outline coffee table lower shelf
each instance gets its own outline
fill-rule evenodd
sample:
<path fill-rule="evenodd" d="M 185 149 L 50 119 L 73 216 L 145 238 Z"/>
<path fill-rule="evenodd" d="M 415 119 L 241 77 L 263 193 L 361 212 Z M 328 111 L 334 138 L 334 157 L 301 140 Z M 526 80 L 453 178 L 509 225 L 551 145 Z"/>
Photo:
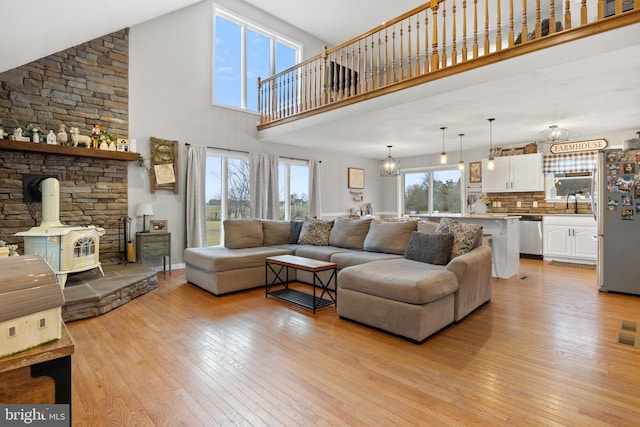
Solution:
<path fill-rule="evenodd" d="M 268 292 L 268 295 L 273 296 L 291 303 L 293 303 L 312 310 L 332 305 L 334 301 L 323 298 L 313 296 L 313 295 L 293 289 L 287 288 Z"/>

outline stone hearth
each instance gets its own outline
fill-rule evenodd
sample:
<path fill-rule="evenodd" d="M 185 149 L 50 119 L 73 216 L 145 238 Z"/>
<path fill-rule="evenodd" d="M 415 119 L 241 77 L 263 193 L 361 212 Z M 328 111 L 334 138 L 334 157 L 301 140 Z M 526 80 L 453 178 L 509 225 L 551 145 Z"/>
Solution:
<path fill-rule="evenodd" d="M 125 264 L 103 265 L 104 275 L 103 277 L 98 269 L 91 270 L 69 276 L 64 289 L 65 304 L 62 308 L 62 317 L 65 322 L 98 316 L 127 303 L 133 299 L 158 287 L 157 272 L 140 264 Z"/>

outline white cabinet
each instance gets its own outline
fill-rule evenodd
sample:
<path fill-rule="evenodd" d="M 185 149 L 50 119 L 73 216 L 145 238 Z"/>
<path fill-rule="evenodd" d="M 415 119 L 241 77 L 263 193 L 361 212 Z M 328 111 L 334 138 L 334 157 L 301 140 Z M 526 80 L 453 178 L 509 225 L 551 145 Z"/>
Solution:
<path fill-rule="evenodd" d="M 544 216 L 543 221 L 543 255 L 545 260 L 579 261 L 585 263 L 595 263 L 597 259 L 597 228 L 595 220 L 589 216 L 563 215 L 557 215 L 555 216 Z"/>
<path fill-rule="evenodd" d="M 542 172 L 543 158 L 541 153 L 499 157 L 495 158 L 495 171 L 488 171 L 487 166 L 487 159 L 482 159 L 482 191 L 486 193 L 489 192 L 515 192 L 544 191 L 544 177 Z"/>

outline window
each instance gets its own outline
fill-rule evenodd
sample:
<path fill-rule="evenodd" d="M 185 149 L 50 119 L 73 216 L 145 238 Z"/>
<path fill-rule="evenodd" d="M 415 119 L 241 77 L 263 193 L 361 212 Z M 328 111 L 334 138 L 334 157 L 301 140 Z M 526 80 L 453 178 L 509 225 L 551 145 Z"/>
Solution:
<path fill-rule="evenodd" d="M 279 195 L 280 212 L 279 219 L 284 220 L 302 220 L 308 216 L 309 169 L 307 162 L 291 160 L 280 160 L 279 167 Z"/>
<path fill-rule="evenodd" d="M 273 32 L 255 25 L 242 18 L 216 8 L 214 29 L 215 35 L 214 76 L 214 103 L 258 112 L 258 94 L 257 83 L 258 77 L 265 78 L 291 67 L 300 61 L 301 55 L 301 45 L 274 34 Z"/>
<path fill-rule="evenodd" d="M 551 201 L 560 201 L 565 200 L 569 194 L 575 194 L 578 201 L 590 201 L 591 183 L 591 172 L 583 173 L 551 173 L 545 175 L 546 183 L 546 200 Z"/>
<path fill-rule="evenodd" d="M 212 246 L 222 245 L 224 241 L 224 231 L 221 223 L 226 219 L 251 218 L 250 201 L 250 172 L 248 156 L 239 154 L 217 153 L 210 152 L 207 157 L 206 168 L 206 215 L 207 245 Z M 280 159 L 279 164 L 279 194 L 280 212 L 279 219 L 288 220 L 301 220 L 308 217 L 309 167 L 306 161 Z"/>
<path fill-rule="evenodd" d="M 457 169 L 430 169 L 426 170 L 411 172 L 405 172 L 403 175 L 404 189 L 403 196 L 403 214 L 423 214 L 446 213 L 461 213 L 461 172 Z"/>
<path fill-rule="evenodd" d="M 221 224 L 225 219 L 250 218 L 251 214 L 249 202 L 250 198 L 249 187 L 249 161 L 247 157 L 209 153 L 207 157 L 206 169 L 206 205 L 207 245 L 214 246 L 222 244 L 224 240 L 223 230 Z"/>

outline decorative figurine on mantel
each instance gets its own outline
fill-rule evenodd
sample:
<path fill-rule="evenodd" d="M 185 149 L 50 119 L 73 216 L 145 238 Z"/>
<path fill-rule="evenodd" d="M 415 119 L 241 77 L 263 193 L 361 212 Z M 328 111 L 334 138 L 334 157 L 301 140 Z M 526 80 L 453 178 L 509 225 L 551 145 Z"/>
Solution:
<path fill-rule="evenodd" d="M 57 142 L 61 144 L 68 142 L 68 135 L 66 131 L 67 126 L 64 124 L 60 124 L 57 136 Z"/>
<path fill-rule="evenodd" d="M 86 146 L 87 148 L 91 148 L 91 139 L 89 136 L 85 135 L 80 135 L 79 133 L 79 129 L 76 127 L 71 127 L 69 132 L 71 137 L 71 141 L 73 142 L 72 146 Z"/>
<path fill-rule="evenodd" d="M 53 131 L 54 130 L 50 130 L 47 136 L 46 140 L 47 144 L 55 144 L 57 143 L 56 136 Z"/>
<path fill-rule="evenodd" d="M 98 148 L 99 144 L 100 131 L 100 127 L 99 124 L 94 124 L 92 131 L 91 137 L 92 143 L 92 148 Z"/>

